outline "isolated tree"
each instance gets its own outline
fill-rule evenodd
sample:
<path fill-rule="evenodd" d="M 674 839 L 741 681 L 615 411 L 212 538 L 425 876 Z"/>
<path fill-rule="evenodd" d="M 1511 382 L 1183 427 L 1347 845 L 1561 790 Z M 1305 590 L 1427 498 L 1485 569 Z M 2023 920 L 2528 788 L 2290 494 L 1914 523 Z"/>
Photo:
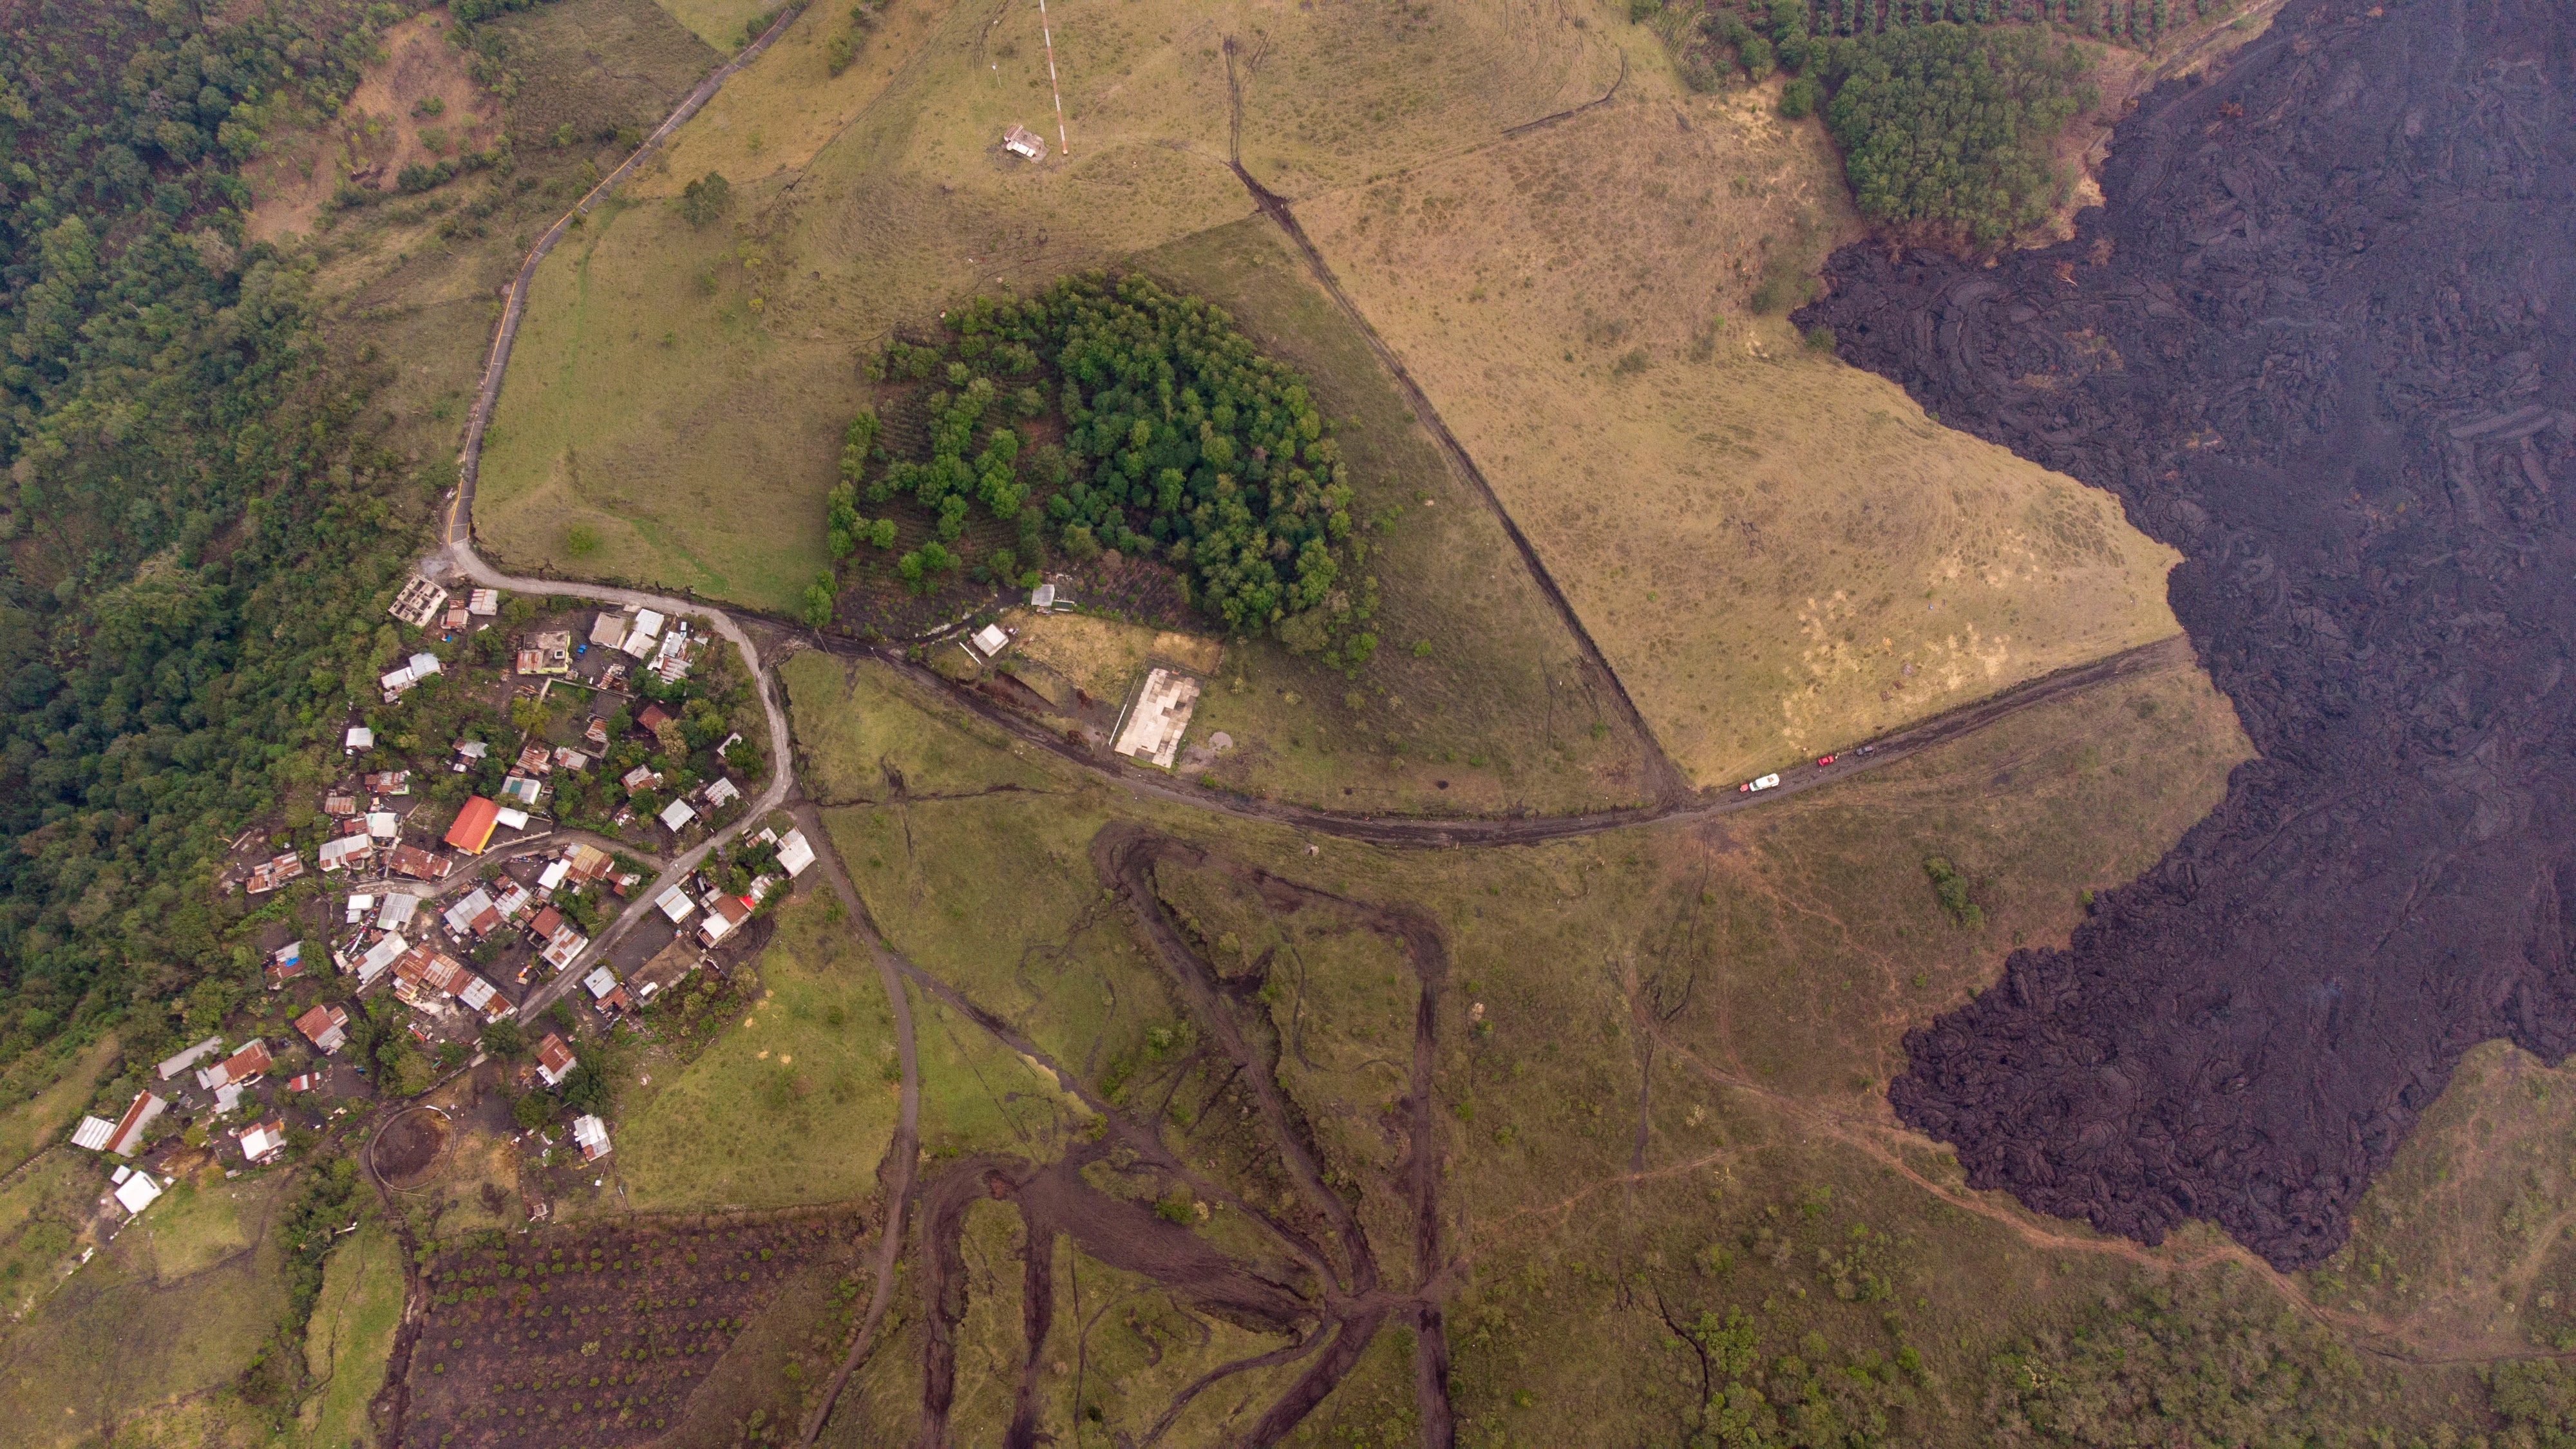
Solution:
<path fill-rule="evenodd" d="M 704 176 L 686 183 L 678 203 L 681 216 L 693 227 L 702 227 L 721 216 L 730 206 L 730 184 L 720 173 L 712 170 Z"/>
<path fill-rule="evenodd" d="M 827 570 L 817 573 L 814 581 L 805 592 L 803 598 L 803 618 L 808 625 L 819 629 L 828 626 L 833 620 L 835 609 L 835 590 L 831 573 Z"/>

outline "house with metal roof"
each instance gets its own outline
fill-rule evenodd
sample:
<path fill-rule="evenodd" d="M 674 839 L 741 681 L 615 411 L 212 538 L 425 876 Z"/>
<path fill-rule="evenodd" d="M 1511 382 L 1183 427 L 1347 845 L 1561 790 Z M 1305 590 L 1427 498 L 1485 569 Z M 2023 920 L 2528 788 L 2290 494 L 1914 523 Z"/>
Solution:
<path fill-rule="evenodd" d="M 449 846 L 468 854 L 479 854 L 488 844 L 497 821 L 498 803 L 477 794 L 465 803 L 444 838 Z"/>

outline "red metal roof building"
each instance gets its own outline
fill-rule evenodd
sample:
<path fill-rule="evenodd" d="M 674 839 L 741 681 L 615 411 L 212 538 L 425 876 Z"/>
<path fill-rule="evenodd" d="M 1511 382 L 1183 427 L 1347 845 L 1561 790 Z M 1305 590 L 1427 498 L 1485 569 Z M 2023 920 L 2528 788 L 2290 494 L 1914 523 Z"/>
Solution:
<path fill-rule="evenodd" d="M 456 820 L 444 837 L 448 845 L 467 854 L 478 854 L 486 847 L 497 823 L 499 807 L 496 802 L 478 795 L 470 798 L 461 809 Z"/>

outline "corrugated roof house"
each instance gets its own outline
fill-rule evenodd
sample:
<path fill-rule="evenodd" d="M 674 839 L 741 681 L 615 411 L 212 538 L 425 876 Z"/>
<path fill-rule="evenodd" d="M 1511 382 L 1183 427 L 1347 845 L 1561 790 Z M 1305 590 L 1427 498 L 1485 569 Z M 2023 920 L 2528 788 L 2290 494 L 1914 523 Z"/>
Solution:
<path fill-rule="evenodd" d="M 198 1071 L 197 1080 L 203 1089 L 211 1091 L 230 1085 L 237 1086 L 255 1082 L 273 1066 L 272 1058 L 261 1040 L 254 1039 L 218 1065 Z"/>
<path fill-rule="evenodd" d="M 369 986 L 386 970 L 402 958 L 411 948 L 401 933 L 395 932 L 381 937 L 358 960 L 355 969 L 362 990 Z"/>
<path fill-rule="evenodd" d="M 211 1036 L 192 1045 L 174 1056 L 159 1063 L 156 1069 L 161 1080 L 167 1081 L 205 1057 L 220 1050 L 221 1036 Z"/>
<path fill-rule="evenodd" d="M 573 1135 L 585 1162 L 591 1162 L 610 1154 L 612 1149 L 606 1124 L 598 1116 L 586 1114 L 576 1118 L 573 1124 Z"/>
<path fill-rule="evenodd" d="M 295 1020 L 295 1027 L 325 1054 L 336 1052 L 345 1041 L 345 1027 L 349 1019 L 346 1011 L 335 1005 L 319 1003 Z"/>
<path fill-rule="evenodd" d="M 305 875 L 305 867 L 298 854 L 287 851 L 253 868 L 245 886 L 246 893 L 255 895 L 273 891 L 285 883 Z"/>
<path fill-rule="evenodd" d="M 461 935 L 470 933 L 478 937 L 486 935 L 503 924 L 503 918 L 489 893 L 479 885 L 450 906 L 443 914 L 443 919 L 451 932 Z"/>
<path fill-rule="evenodd" d="M 395 844 L 388 857 L 388 868 L 394 873 L 425 881 L 442 880 L 449 873 L 450 863 L 446 858 L 407 844 Z"/>

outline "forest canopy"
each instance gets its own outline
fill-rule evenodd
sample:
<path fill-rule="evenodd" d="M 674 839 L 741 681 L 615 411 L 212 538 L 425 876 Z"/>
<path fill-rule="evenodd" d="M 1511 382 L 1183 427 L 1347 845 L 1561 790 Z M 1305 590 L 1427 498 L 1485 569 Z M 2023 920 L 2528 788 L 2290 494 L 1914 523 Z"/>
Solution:
<path fill-rule="evenodd" d="M 391 506 L 403 463 L 366 442 L 355 426 L 370 366 L 330 369 L 314 320 L 306 263 L 241 241 L 245 192 L 233 169 L 270 127 L 337 109 L 386 24 L 413 7 L 279 0 L 222 24 L 175 0 L 31 0 L 0 17 L 0 527 L 0 837 L 0 1068 L 64 1029 L 113 1020 L 138 1001 L 163 1001 L 209 970 L 248 969 L 235 908 L 212 904 L 212 872 L 231 828 L 271 805 L 373 667 L 371 613 L 411 536 Z"/>
<path fill-rule="evenodd" d="M 1822 44 L 1824 80 L 1833 93 L 1826 114 L 1829 131 L 1845 153 L 1847 174 L 1861 213 L 1882 224 L 1925 224 L 1991 243 L 2046 218 L 2059 177 L 2047 154 L 2048 142 L 2098 97 L 2084 79 L 2091 66 L 2086 51 L 2031 28 L 1998 29 L 1939 24 Z"/>
<path fill-rule="evenodd" d="M 1709 11 L 1699 28 L 1758 81 L 1777 68 L 1791 73 L 1779 101 L 1782 116 L 1796 120 L 1822 108 L 1861 213 L 1876 222 L 1990 245 L 2046 219 L 2064 177 L 2048 155 L 2050 143 L 2078 115 L 2096 105 L 2091 50 L 2044 27 L 1984 24 L 2009 17 L 1982 2 L 1852 8 L 1794 0 L 1748 6 L 1752 22 L 1732 10 Z"/>
<path fill-rule="evenodd" d="M 1269 631 L 1300 652 L 1322 652 L 1328 665 L 1356 667 L 1376 644 L 1363 627 L 1371 610 L 1341 451 L 1298 373 L 1262 354 L 1219 307 L 1170 293 L 1143 275 L 1067 277 L 1028 301 L 982 299 L 950 313 L 940 345 L 893 344 L 873 368 L 878 380 L 930 384 L 917 399 L 927 444 L 904 457 L 888 449 L 873 412 L 854 421 L 828 520 L 833 558 L 895 543 L 893 521 L 860 512 L 900 501 L 934 519 L 939 541 L 904 555 L 897 568 L 907 581 L 934 580 L 974 510 L 1017 521 L 1027 563 L 1051 548 L 1079 560 L 1107 549 L 1162 559 L 1179 571 L 1192 604 L 1236 634 Z M 1020 555 L 987 572 L 1017 583 Z M 1062 442 L 1030 442 L 1051 421 Z"/>

